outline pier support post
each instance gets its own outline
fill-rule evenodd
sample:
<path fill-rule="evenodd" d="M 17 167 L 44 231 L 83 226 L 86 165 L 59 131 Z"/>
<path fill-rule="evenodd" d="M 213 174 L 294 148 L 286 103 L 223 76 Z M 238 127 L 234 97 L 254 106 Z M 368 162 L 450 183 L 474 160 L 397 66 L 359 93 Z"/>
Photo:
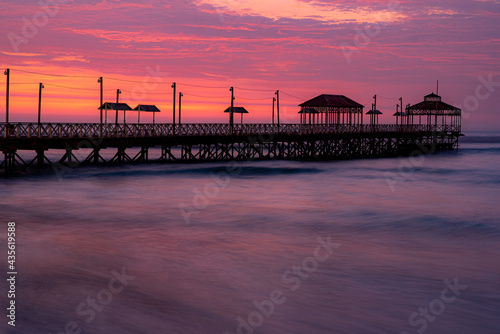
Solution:
<path fill-rule="evenodd" d="M 80 162 L 76 156 L 72 153 L 73 151 L 74 150 L 70 147 L 66 147 L 66 152 L 59 162 L 61 164 L 65 164 L 70 167 L 77 167 L 80 163 Z"/>
<path fill-rule="evenodd" d="M 83 162 L 83 164 L 97 164 L 99 163 L 99 159 L 103 161 L 101 162 L 107 162 L 100 156 L 100 152 L 101 148 L 93 148 L 92 152 L 89 155 Z"/>
<path fill-rule="evenodd" d="M 99 162 L 100 152 L 100 148 L 94 148 L 93 153 L 93 162 L 94 164 L 98 164 Z"/>
<path fill-rule="evenodd" d="M 149 162 L 149 147 L 141 147 L 141 149 L 137 154 L 132 160 L 134 162 L 141 162 L 145 163 Z"/>
<path fill-rule="evenodd" d="M 15 156 L 15 151 L 13 152 L 8 151 L 4 151 L 4 161 L 3 163 L 6 176 L 7 175 L 11 175 L 13 171 L 14 162 Z"/>
<path fill-rule="evenodd" d="M 13 174 L 15 166 L 17 165 L 19 167 L 23 170 L 25 170 L 25 169 L 28 165 L 17 153 L 17 149 L 7 148 L 9 149 L 4 150 L 4 161 L 0 166 L 4 166 L 5 175 L 9 175 Z"/>
<path fill-rule="evenodd" d="M 44 151 L 46 150 L 41 149 L 37 149 L 36 152 L 37 153 L 36 160 L 37 164 L 36 162 L 37 167 L 43 167 L 45 160 Z"/>
<path fill-rule="evenodd" d="M 173 147 L 169 146 L 162 145 L 162 151 L 160 159 L 158 159 L 159 162 L 176 161 L 177 161 L 177 159 L 173 154 L 171 150 L 172 148 Z M 182 158 L 181 159 L 182 161 Z"/>
<path fill-rule="evenodd" d="M 149 162 L 149 148 L 147 147 L 142 147 L 141 151 L 142 155 L 142 161 L 146 163 Z"/>
<path fill-rule="evenodd" d="M 73 158 L 72 160 L 73 153 L 72 155 L 72 150 L 71 148 L 67 148 L 66 150 L 67 158 L 68 163 L 72 163 Z"/>
<path fill-rule="evenodd" d="M 120 146 L 122 147 L 117 147 L 117 152 L 114 157 L 110 160 L 110 163 L 118 163 L 131 162 L 132 160 L 128 155 L 126 152 L 126 147 Z"/>

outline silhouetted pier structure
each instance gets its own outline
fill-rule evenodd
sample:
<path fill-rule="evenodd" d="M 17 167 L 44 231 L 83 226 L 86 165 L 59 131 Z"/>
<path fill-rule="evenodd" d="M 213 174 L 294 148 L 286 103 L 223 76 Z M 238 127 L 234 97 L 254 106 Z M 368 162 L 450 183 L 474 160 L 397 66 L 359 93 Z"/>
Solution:
<path fill-rule="evenodd" d="M 31 166 L 43 166 L 54 164 L 71 166 L 93 164 L 164 162 L 195 162 L 241 160 L 289 159 L 300 160 L 326 160 L 383 157 L 430 153 L 458 148 L 458 140 L 461 135 L 460 109 L 442 103 L 436 94 L 426 96 L 426 103 L 406 107 L 406 121 L 399 124 L 362 124 L 362 106 L 351 100 L 356 105 L 339 107 L 321 105 L 319 101 L 316 107 L 305 102 L 300 113 L 301 124 L 136 124 L 66 123 L 8 123 L 0 123 L 0 149 L 4 154 L 0 165 L 7 174 L 18 168 L 24 169 Z M 46 152 L 50 150 L 63 150 L 61 157 L 54 161 L 48 159 Z M 159 159 L 149 159 L 149 151 L 153 148 L 162 148 Z M 89 154 L 83 159 L 78 159 L 73 152 L 87 148 Z M 114 153 L 112 158 L 104 159 L 101 151 L 111 149 Z M 31 152 L 31 159 L 21 158 L 20 151 Z M 140 149 L 135 155 L 128 155 L 131 148 Z M 420 118 L 420 124 L 413 124 L 416 115 Z M 427 122 L 422 124 L 422 114 L 427 117 Z"/>

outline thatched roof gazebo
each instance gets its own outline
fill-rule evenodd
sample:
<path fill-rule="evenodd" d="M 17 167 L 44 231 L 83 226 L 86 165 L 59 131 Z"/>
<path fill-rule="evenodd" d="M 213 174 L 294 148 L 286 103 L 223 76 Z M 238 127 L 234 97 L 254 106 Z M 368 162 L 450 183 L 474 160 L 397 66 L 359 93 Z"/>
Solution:
<path fill-rule="evenodd" d="M 309 115 L 309 124 L 323 124 L 328 125 L 341 124 L 354 125 L 363 123 L 363 105 L 360 104 L 342 95 L 336 95 L 322 94 L 299 105 L 301 107 L 301 111 L 299 111 L 301 124 L 307 124 L 306 116 Z M 312 112 L 314 109 L 317 113 Z"/>

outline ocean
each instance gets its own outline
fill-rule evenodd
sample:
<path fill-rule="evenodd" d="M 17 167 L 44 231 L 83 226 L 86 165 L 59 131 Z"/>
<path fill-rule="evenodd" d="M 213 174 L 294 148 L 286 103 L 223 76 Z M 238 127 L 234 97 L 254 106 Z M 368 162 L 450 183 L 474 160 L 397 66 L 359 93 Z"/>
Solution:
<path fill-rule="evenodd" d="M 15 298 L 7 298 L 10 286 L 5 279 L 2 285 L 0 333 L 118 333 L 122 334 L 193 333 L 309 333 L 313 334 L 410 333 L 500 333 L 500 170 L 500 143 L 495 136 L 477 133 L 463 139 L 459 150 L 421 157 L 319 162 L 278 161 L 254 161 L 226 163 L 129 165 L 117 167 L 83 167 L 59 177 L 53 173 L 35 174 L 0 180 L 1 276 L 8 278 L 7 247 L 7 222 L 16 222 L 16 267 Z M 15 327 L 8 324 L 9 301 L 15 299 Z"/>

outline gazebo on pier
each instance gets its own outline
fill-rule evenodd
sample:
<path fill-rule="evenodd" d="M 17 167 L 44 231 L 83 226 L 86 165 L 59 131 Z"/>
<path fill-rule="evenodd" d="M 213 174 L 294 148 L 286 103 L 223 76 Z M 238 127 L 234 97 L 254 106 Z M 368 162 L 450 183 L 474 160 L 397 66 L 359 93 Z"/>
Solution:
<path fill-rule="evenodd" d="M 461 132 L 461 109 L 455 107 L 449 104 L 442 102 L 441 96 L 433 93 L 424 97 L 424 101 L 412 106 L 407 107 L 406 112 L 412 124 L 416 124 L 414 119 L 418 116 L 418 125 L 427 125 L 429 126 L 434 125 L 435 127 L 442 126 L 443 130 L 449 127 L 453 131 Z"/>
<path fill-rule="evenodd" d="M 238 113 L 241 114 L 241 124 L 243 124 L 243 115 L 250 113 L 243 107 L 232 107 L 232 112 L 238 114 Z M 229 107 L 223 112 L 226 113 L 231 113 L 231 107 Z"/>
<path fill-rule="evenodd" d="M 149 112 L 153 113 L 153 124 L 155 124 L 155 115 L 157 112 L 161 112 L 158 107 L 157 107 L 154 105 L 145 105 L 139 104 L 132 110 L 138 111 L 138 123 L 140 123 L 140 117 L 141 111 L 145 112 Z"/>
<path fill-rule="evenodd" d="M 379 123 L 379 115 L 382 115 L 383 113 L 375 108 L 375 106 L 372 106 L 372 109 L 365 114 L 370 116 L 370 125 L 378 125 Z"/>
<path fill-rule="evenodd" d="M 330 125 L 352 125 L 363 124 L 363 105 L 360 104 L 342 95 L 334 95 L 322 94 L 299 105 L 301 109 L 299 112 L 301 125 L 311 124 Z"/>
<path fill-rule="evenodd" d="M 112 110 L 116 112 L 115 120 L 115 124 L 118 124 L 118 113 L 119 111 L 123 111 L 124 115 L 124 119 L 123 121 L 125 125 L 126 120 L 125 116 L 126 111 L 129 111 L 133 109 L 125 103 L 118 103 L 106 102 L 98 109 L 105 110 L 105 123 L 107 123 L 107 112 L 108 110 Z"/>

